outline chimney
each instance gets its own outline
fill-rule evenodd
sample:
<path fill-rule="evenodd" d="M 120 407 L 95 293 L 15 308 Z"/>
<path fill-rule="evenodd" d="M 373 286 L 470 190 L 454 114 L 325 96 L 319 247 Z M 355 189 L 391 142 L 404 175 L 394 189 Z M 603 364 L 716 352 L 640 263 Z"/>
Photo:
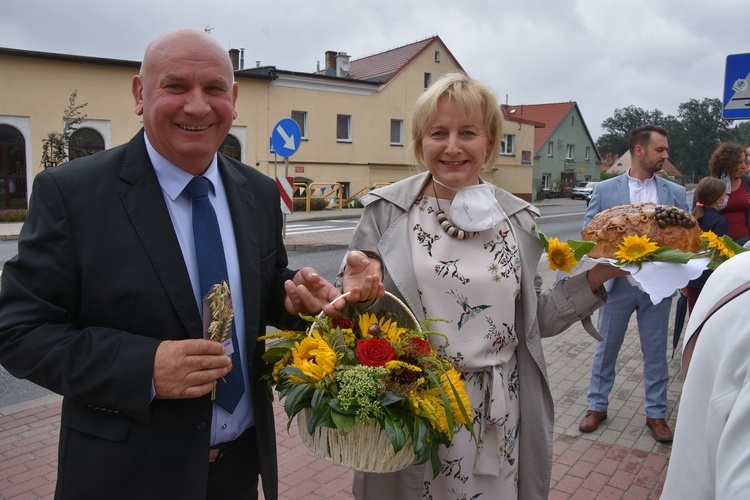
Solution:
<path fill-rule="evenodd" d="M 227 52 L 229 52 L 229 56 L 232 64 L 233 69 L 236 70 L 241 69 L 239 63 L 239 57 L 240 51 L 237 49 L 231 49 Z"/>
<path fill-rule="evenodd" d="M 350 65 L 350 59 L 349 55 L 344 52 L 339 52 L 336 56 L 336 76 L 341 77 L 349 77 Z"/>
<path fill-rule="evenodd" d="M 244 69 L 244 53 L 245 49 L 244 48 L 240 48 L 239 61 L 239 68 L 240 70 Z"/>
<path fill-rule="evenodd" d="M 336 72 L 336 59 L 337 51 L 325 51 L 325 74 L 331 76 L 335 76 Z"/>

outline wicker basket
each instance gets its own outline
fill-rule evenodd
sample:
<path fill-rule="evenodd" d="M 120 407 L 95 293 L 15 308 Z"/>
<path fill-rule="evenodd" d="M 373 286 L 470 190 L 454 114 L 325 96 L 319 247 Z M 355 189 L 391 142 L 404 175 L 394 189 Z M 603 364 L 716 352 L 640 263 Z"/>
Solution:
<path fill-rule="evenodd" d="M 297 422 L 300 436 L 303 443 L 315 454 L 329 461 L 345 467 L 365 472 L 374 472 L 378 473 L 393 472 L 403 469 L 412 464 L 416 457 L 414 453 L 411 439 L 407 437 L 406 444 L 398 453 L 394 452 L 393 447 L 386 433 L 375 420 L 371 419 L 369 425 L 356 424 L 350 432 L 344 433 L 337 429 L 319 427 L 315 429 L 312 435 L 308 432 L 307 423 L 310 410 L 305 408 L 297 415 Z M 402 301 L 387 291 L 387 295 L 405 310 L 418 329 L 420 329 L 419 321 Z M 347 294 L 343 294 L 333 301 L 344 298 Z M 312 324 L 307 334 L 312 331 Z"/>
<path fill-rule="evenodd" d="M 411 439 L 407 439 L 405 446 L 396 454 L 386 433 L 382 430 L 377 422 L 372 419 L 369 425 L 358 424 L 349 432 L 345 434 L 336 429 L 317 427 L 312 435 L 307 431 L 307 421 L 310 409 L 304 409 L 297 415 L 297 422 L 300 436 L 303 443 L 313 452 L 322 458 L 345 467 L 361 471 L 378 473 L 393 472 L 403 469 L 412 464 L 416 458 L 414 454 Z"/>

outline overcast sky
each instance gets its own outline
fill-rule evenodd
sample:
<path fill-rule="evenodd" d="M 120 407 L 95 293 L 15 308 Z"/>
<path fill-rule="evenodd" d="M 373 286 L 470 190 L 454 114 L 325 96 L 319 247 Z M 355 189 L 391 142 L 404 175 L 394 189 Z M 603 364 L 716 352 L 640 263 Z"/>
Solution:
<path fill-rule="evenodd" d="M 469 75 L 489 83 L 502 103 L 529 104 L 576 101 L 595 141 L 602 134 L 601 123 L 617 109 L 630 105 L 675 115 L 679 104 L 693 98 L 722 98 L 726 55 L 750 52 L 750 2 L 744 0 L 219 0 L 0 0 L 0 47 L 140 61 L 147 43 L 163 31 L 179 27 L 212 28 L 212 34 L 224 47 L 245 49 L 245 67 L 254 66 L 256 61 L 285 70 L 313 72 L 328 50 L 343 51 L 356 59 L 438 35 Z"/>

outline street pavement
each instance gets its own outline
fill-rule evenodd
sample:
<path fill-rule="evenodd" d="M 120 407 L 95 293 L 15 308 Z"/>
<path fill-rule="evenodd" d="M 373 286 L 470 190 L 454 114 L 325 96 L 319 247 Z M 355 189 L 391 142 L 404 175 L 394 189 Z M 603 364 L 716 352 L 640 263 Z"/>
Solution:
<path fill-rule="evenodd" d="M 553 463 L 550 499 L 658 499 L 664 483 L 671 445 L 655 442 L 645 424 L 646 415 L 643 408 L 642 357 L 636 322 L 633 316 L 617 362 L 617 377 L 610 398 L 608 418 L 597 431 L 586 435 L 578 430 L 578 424 L 587 408 L 586 396 L 595 342 L 578 323 L 556 337 L 542 340 L 555 408 Z M 54 492 L 60 419 L 61 397 L 53 395 L 0 408 L 0 500 L 51 499 Z M 351 499 L 352 471 L 317 457 L 301 443 L 295 422 L 287 429 L 287 419 L 281 403 L 275 402 L 278 451 L 280 500 Z M 353 230 L 295 235 L 284 240 L 288 250 L 302 251 L 338 249 L 347 247 Z M 682 384 L 678 355 L 670 361 L 667 420 L 673 431 Z M 361 210 L 351 210 L 289 214 L 287 222 L 325 218 L 359 217 Z M 21 224 L 0 224 L 0 239 L 16 239 Z M 554 282 L 555 276 L 543 258 L 538 269 L 547 287 Z M 547 204 L 572 203 L 565 199 L 541 202 Z"/>

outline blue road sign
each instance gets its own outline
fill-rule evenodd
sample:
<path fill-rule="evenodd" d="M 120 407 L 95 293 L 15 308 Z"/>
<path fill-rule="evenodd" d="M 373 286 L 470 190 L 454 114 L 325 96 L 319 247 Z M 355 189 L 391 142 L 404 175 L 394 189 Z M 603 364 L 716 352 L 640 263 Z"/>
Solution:
<path fill-rule="evenodd" d="M 723 118 L 728 119 L 750 119 L 750 53 L 742 54 L 729 55 L 726 60 L 725 77 L 723 97 Z"/>
<path fill-rule="evenodd" d="M 291 118 L 286 118 L 279 121 L 273 128 L 271 136 L 271 142 L 272 150 L 282 157 L 290 157 L 298 150 L 301 140 L 301 132 L 298 123 Z"/>

